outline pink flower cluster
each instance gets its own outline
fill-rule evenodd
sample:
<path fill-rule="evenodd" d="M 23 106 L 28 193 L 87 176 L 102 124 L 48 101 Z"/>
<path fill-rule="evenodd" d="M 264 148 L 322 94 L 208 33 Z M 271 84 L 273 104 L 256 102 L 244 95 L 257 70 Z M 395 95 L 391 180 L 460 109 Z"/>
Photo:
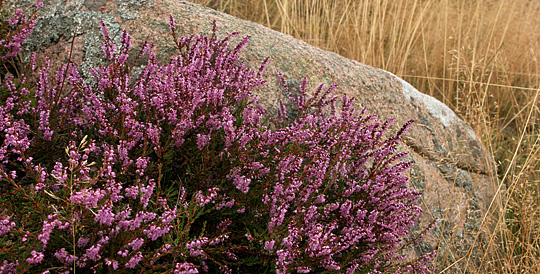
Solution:
<path fill-rule="evenodd" d="M 4 39 L 0 39 L 0 53 L 4 54 L 1 56 L 4 60 L 10 57 L 16 56 L 21 50 L 21 44 L 25 42 L 28 35 L 32 33 L 33 28 L 35 24 L 35 18 L 29 18 L 25 15 L 23 10 L 17 9 L 11 18 L 8 19 L 8 23 L 11 29 L 12 28 L 16 30 L 10 33 Z M 37 3 L 36 7 L 40 7 L 41 2 Z M 2 5 L 4 3 L 0 3 Z"/>
<path fill-rule="evenodd" d="M 10 216 L 7 216 L 0 220 L 0 236 L 4 235 L 5 234 L 10 231 L 14 226 L 15 228 L 15 224 L 14 222 L 10 222 Z"/>

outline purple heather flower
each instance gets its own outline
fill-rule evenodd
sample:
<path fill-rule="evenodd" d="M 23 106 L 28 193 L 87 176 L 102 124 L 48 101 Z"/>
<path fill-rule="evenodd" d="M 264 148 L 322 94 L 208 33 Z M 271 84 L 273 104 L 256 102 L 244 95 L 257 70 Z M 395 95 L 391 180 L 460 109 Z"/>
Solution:
<path fill-rule="evenodd" d="M 90 248 L 86 249 L 86 251 L 83 257 L 87 258 L 93 261 L 97 261 L 102 258 L 101 257 L 99 254 L 101 250 L 102 246 L 99 244 L 95 244 L 97 245 L 92 245 Z"/>
<path fill-rule="evenodd" d="M 118 268 L 118 261 L 113 260 L 109 260 L 107 257 L 105 260 L 106 265 L 111 266 L 112 266 L 113 270 L 117 270 Z"/>
<path fill-rule="evenodd" d="M 125 189 L 126 194 L 124 195 L 129 198 L 136 199 L 139 193 L 139 187 L 137 186 L 132 186 L 130 187 Z"/>
<path fill-rule="evenodd" d="M 100 24 L 102 31 L 104 40 L 102 48 L 108 59 L 113 59 L 116 51 L 116 47 L 114 43 L 112 42 L 107 29 L 104 22 L 100 20 Z"/>
<path fill-rule="evenodd" d="M 269 241 L 266 241 L 265 244 L 265 250 L 270 251 L 272 251 L 274 247 L 275 241 L 273 240 Z"/>
<path fill-rule="evenodd" d="M 225 241 L 225 240 L 229 238 L 229 235 L 223 235 L 219 236 L 214 239 L 208 243 L 210 246 L 219 244 Z"/>
<path fill-rule="evenodd" d="M 302 267 L 297 267 L 296 269 L 297 273 L 311 273 L 312 269 L 309 267 L 305 267 L 306 266 Z"/>
<path fill-rule="evenodd" d="M 115 220 L 115 215 L 112 210 L 112 206 L 110 205 L 106 205 L 97 210 L 97 214 L 95 215 L 94 220 L 102 225 L 111 226 Z"/>
<path fill-rule="evenodd" d="M 229 251 L 225 251 L 225 253 L 229 259 L 233 260 L 234 261 L 238 260 L 238 257 L 233 253 Z"/>
<path fill-rule="evenodd" d="M 25 234 L 23 235 L 21 240 L 22 242 L 26 242 L 27 241 L 29 236 L 30 236 L 30 233 L 29 232 L 25 232 L 27 233 L 23 233 Z"/>
<path fill-rule="evenodd" d="M 219 188 L 210 188 L 212 189 L 208 189 L 208 194 L 203 196 L 202 191 L 200 191 L 194 196 L 195 200 L 198 204 L 200 207 L 204 207 L 204 206 L 212 201 L 217 197 L 217 193 L 219 190 Z"/>
<path fill-rule="evenodd" d="M 147 167 L 148 166 L 148 162 L 149 158 L 147 157 L 138 157 L 136 161 L 137 170 L 136 172 L 139 176 L 143 176 L 144 172 L 144 171 Z"/>
<path fill-rule="evenodd" d="M 176 22 L 173 16 L 172 15 L 171 13 L 169 16 L 169 28 L 170 30 L 174 30 L 176 26 Z"/>
<path fill-rule="evenodd" d="M 46 248 L 50 238 L 50 236 L 55 227 L 56 227 L 62 224 L 59 220 L 52 220 L 57 216 L 55 215 L 50 215 L 49 214 L 48 219 L 52 221 L 45 221 L 43 222 L 42 231 L 43 232 L 38 235 L 38 240 L 39 240 L 43 243 L 43 248 Z"/>
<path fill-rule="evenodd" d="M 183 263 L 177 263 L 175 267 L 174 274 L 195 274 L 199 273 L 199 272 L 192 263 L 189 263 L 185 262 Z"/>
<path fill-rule="evenodd" d="M 2 46 L 8 50 L 6 55 L 1 57 L 6 60 L 8 57 L 12 57 L 16 56 L 19 51 L 21 51 L 21 44 L 25 42 L 28 35 L 32 32 L 36 20 L 31 20 L 25 16 L 23 10 L 17 9 L 12 17 L 8 19 L 9 25 L 14 26 L 20 24 L 19 30 L 13 33 L 15 34 L 9 34 L 6 39 L 0 40 L 0 46 Z"/>
<path fill-rule="evenodd" d="M 2 264 L 1 266 L 0 264 L 0 273 L 13 274 L 17 273 L 16 272 L 17 267 L 19 264 L 18 260 L 17 260 L 14 262 L 10 262 L 6 260 L 4 260 Z"/>
<path fill-rule="evenodd" d="M 220 231 L 222 233 L 224 233 L 232 223 L 233 222 L 229 219 L 224 219 L 226 220 L 222 220 L 217 226 L 216 229 Z"/>
<path fill-rule="evenodd" d="M 13 228 L 15 227 L 15 223 L 14 222 L 10 222 L 10 216 L 6 216 L 5 218 L 0 220 L 0 237 L 7 233 L 8 232 Z"/>
<path fill-rule="evenodd" d="M 204 245 L 208 243 L 208 238 L 204 237 L 202 237 L 200 238 L 189 242 L 185 244 L 186 249 L 201 249 L 202 245 Z"/>
<path fill-rule="evenodd" d="M 19 19 L 23 17 L 24 15 L 24 11 L 20 9 L 17 9 L 15 12 L 15 13 L 12 18 L 8 19 L 9 24 L 13 26 L 19 23 Z"/>
<path fill-rule="evenodd" d="M 226 265 L 221 265 L 219 268 L 220 271 L 227 274 L 231 274 L 232 272 L 230 268 Z"/>
<path fill-rule="evenodd" d="M 133 268 L 142 260 L 143 256 L 141 252 L 139 251 L 125 264 L 126 268 L 131 269 Z"/>
<path fill-rule="evenodd" d="M 133 251 L 134 249 L 134 251 L 139 249 L 144 243 L 144 239 L 141 238 L 137 238 L 135 239 L 128 244 L 128 246 L 132 248 Z"/>
<path fill-rule="evenodd" d="M 127 256 L 129 252 L 130 251 L 126 249 L 122 251 L 118 251 L 117 254 L 123 257 L 127 257 Z"/>
<path fill-rule="evenodd" d="M 89 239 L 87 238 L 82 237 L 80 238 L 79 238 L 77 243 L 77 247 L 84 247 L 89 243 Z"/>
<path fill-rule="evenodd" d="M 143 230 L 143 232 L 149 239 L 153 241 L 157 240 L 157 239 L 170 231 L 171 226 L 169 225 L 162 227 L 154 225 L 150 225 L 148 228 L 148 229 Z"/>
<path fill-rule="evenodd" d="M 98 206 L 98 202 L 105 197 L 106 193 L 104 190 L 98 189 L 94 190 L 86 188 L 81 191 L 79 191 L 73 194 L 70 198 L 71 201 L 77 204 L 79 204 L 83 205 L 87 208 L 89 209 L 94 208 Z"/>
<path fill-rule="evenodd" d="M 212 138 L 208 135 L 205 135 L 197 134 L 197 145 L 199 149 L 200 150 L 201 150 L 208 144 L 211 139 Z"/>
<path fill-rule="evenodd" d="M 152 195 L 156 184 L 155 183 L 154 179 L 150 179 L 147 186 L 141 186 L 141 191 L 143 194 L 140 200 L 143 205 L 143 208 L 146 208 L 150 199 Z"/>
<path fill-rule="evenodd" d="M 65 248 L 63 248 L 56 252 L 55 252 L 54 256 L 61 262 L 64 264 L 69 265 L 71 264 L 78 259 L 78 257 L 70 254 L 70 253 L 67 252 Z"/>
<path fill-rule="evenodd" d="M 169 244 L 165 244 L 161 250 L 161 252 L 165 253 L 166 252 L 171 248 L 171 245 Z"/>
<path fill-rule="evenodd" d="M 40 263 L 43 259 L 44 258 L 44 254 L 42 252 L 38 252 L 34 250 L 32 250 L 31 253 L 32 257 L 28 258 L 27 259 L 26 261 L 31 264 L 36 264 Z"/>

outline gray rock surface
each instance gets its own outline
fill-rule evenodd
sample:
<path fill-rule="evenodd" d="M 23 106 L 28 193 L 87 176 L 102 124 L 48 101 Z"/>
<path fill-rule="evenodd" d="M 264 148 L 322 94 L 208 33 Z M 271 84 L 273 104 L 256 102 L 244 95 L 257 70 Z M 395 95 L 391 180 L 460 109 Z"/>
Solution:
<path fill-rule="evenodd" d="M 409 258 L 431 251 L 439 246 L 437 265 L 438 270 L 447 269 L 446 273 L 464 273 L 474 268 L 474 261 L 463 257 L 469 254 L 480 259 L 484 252 L 482 237 L 476 236 L 486 228 L 484 218 L 498 185 L 494 179 L 495 165 L 485 149 L 470 127 L 449 108 L 434 98 L 421 93 L 409 84 L 390 73 L 309 45 L 290 36 L 282 34 L 257 24 L 246 21 L 185 1 L 168 0 L 48 0 L 39 12 L 39 19 L 34 32 L 27 43 L 27 52 L 37 51 L 39 61 L 46 55 L 53 60 L 53 67 L 65 63 L 70 56 L 69 51 L 73 47 L 71 58 L 74 62 L 80 64 L 87 75 L 87 68 L 101 62 L 101 32 L 98 21 L 103 20 L 117 42 L 120 38 L 120 32 L 124 28 L 131 33 L 135 46 L 139 46 L 146 40 L 155 42 L 159 58 L 164 62 L 176 52 L 168 26 L 169 13 L 174 15 L 180 36 L 211 33 L 212 20 L 217 22 L 219 36 L 223 37 L 226 33 L 241 32 L 236 41 L 245 36 L 251 36 L 251 40 L 241 54 L 243 59 L 251 68 L 257 68 L 265 57 L 271 57 L 265 75 L 268 85 L 255 91 L 264 106 L 273 111 L 283 97 L 275 75 L 277 71 L 282 72 L 291 84 L 298 83 L 303 78 L 309 78 L 312 86 L 335 83 L 339 86 L 338 91 L 356 99 L 356 107 L 366 107 L 369 113 L 377 114 L 381 119 L 396 117 L 395 130 L 411 118 L 417 121 L 407 134 L 406 143 L 401 149 L 410 152 L 409 159 L 415 163 L 410 172 L 411 182 L 423 195 L 421 207 L 425 210 L 414 229 L 419 231 L 433 221 L 437 222 L 436 228 L 409 251 Z M 28 8 L 34 3 L 27 0 L 10 0 L 15 7 Z"/>

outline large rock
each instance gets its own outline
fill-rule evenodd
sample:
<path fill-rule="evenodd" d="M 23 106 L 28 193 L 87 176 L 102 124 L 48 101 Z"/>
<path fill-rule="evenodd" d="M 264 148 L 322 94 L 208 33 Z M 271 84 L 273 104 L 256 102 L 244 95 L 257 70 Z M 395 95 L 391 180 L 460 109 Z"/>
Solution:
<path fill-rule="evenodd" d="M 422 206 L 424 210 L 414 230 L 419 231 L 429 225 L 432 220 L 437 220 L 436 227 L 424 240 L 417 243 L 409 251 L 409 256 L 420 255 L 439 247 L 436 267 L 452 272 L 468 272 L 467 268 L 474 269 L 475 257 L 483 255 L 485 246 L 480 233 L 488 227 L 486 215 L 498 186 L 494 178 L 495 166 L 474 132 L 446 106 L 437 100 L 421 93 L 403 80 L 389 73 L 314 47 L 287 35 L 282 34 L 257 24 L 249 22 L 185 1 L 170 0 L 48 0 L 38 13 L 39 17 L 35 30 L 27 45 L 27 49 L 50 57 L 56 65 L 65 63 L 72 47 L 71 59 L 85 68 L 95 65 L 101 60 L 101 32 L 98 21 L 103 20 L 108 27 L 112 37 L 120 38 L 120 32 L 124 28 L 131 33 L 135 47 L 146 40 L 156 43 L 160 57 L 164 61 L 176 52 L 169 30 L 169 13 L 175 16 L 180 36 L 211 32 L 212 20 L 217 22 L 218 32 L 223 38 L 226 33 L 240 32 L 240 37 L 252 36 L 242 55 L 244 61 L 253 68 L 257 68 L 265 57 L 271 57 L 265 74 L 268 84 L 255 92 L 268 109 L 273 110 L 283 98 L 275 75 L 278 70 L 285 75 L 290 86 L 299 85 L 301 78 L 309 78 L 312 85 L 336 83 L 339 87 L 339 92 L 355 98 L 357 107 L 366 107 L 369 113 L 377 114 L 381 119 L 396 117 L 396 129 L 411 118 L 417 121 L 407 134 L 406 145 L 400 149 L 410 152 L 409 159 L 415 163 L 410 171 L 411 183 L 422 192 Z M 35 1 L 21 0 L 11 0 L 13 5 L 28 9 Z M 497 210 L 499 205 L 495 203 L 490 209 Z M 463 257 L 469 254 L 474 258 Z"/>

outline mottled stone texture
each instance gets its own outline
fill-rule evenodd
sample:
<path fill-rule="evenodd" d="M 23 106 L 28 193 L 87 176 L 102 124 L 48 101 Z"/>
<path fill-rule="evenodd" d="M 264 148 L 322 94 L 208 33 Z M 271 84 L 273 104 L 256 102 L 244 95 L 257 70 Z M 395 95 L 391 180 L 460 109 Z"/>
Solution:
<path fill-rule="evenodd" d="M 475 259 L 460 259 L 468 253 L 479 259 L 484 253 L 483 237 L 476 237 L 480 231 L 489 229 L 484 217 L 497 189 L 497 182 L 493 181 L 494 163 L 473 131 L 447 107 L 435 99 L 419 92 L 404 81 L 389 73 L 311 46 L 290 36 L 279 33 L 257 24 L 246 21 L 185 1 L 169 0 L 46 0 L 44 8 L 40 9 L 36 28 L 27 45 L 27 52 L 36 51 L 41 59 L 46 55 L 52 59 L 54 66 L 68 61 L 72 47 L 71 59 L 82 66 L 84 74 L 88 75 L 87 68 L 98 63 L 102 59 L 99 20 L 104 20 L 116 42 L 120 39 L 120 32 L 124 28 L 132 34 L 134 45 L 139 46 L 146 40 L 154 42 L 163 63 L 176 52 L 168 26 L 169 13 L 174 15 L 181 36 L 195 34 L 211 34 L 212 20 L 217 22 L 218 34 L 223 37 L 226 33 L 239 32 L 239 38 L 249 35 L 251 39 L 242 54 L 244 61 L 253 68 L 257 68 L 265 57 L 271 57 L 265 75 L 268 85 L 255 91 L 265 106 L 273 112 L 283 96 L 275 75 L 278 70 L 286 76 L 288 85 L 298 85 L 302 78 L 309 78 L 312 85 L 336 83 L 339 87 L 339 92 L 355 98 L 357 107 L 366 107 L 369 113 L 377 114 L 381 119 L 396 117 L 395 131 L 410 118 L 417 121 L 407 134 L 406 144 L 400 148 L 411 153 L 408 158 L 415 163 L 410 172 L 411 182 L 423 195 L 422 206 L 424 211 L 415 230 L 420 231 L 436 218 L 437 226 L 424 240 L 411 247 L 410 256 L 428 252 L 440 245 L 437 261 L 439 270 L 461 273 L 475 268 Z M 33 4 L 33 0 L 11 0 L 13 5 L 27 9 Z M 497 211 L 500 205 L 495 202 L 492 211 Z"/>

